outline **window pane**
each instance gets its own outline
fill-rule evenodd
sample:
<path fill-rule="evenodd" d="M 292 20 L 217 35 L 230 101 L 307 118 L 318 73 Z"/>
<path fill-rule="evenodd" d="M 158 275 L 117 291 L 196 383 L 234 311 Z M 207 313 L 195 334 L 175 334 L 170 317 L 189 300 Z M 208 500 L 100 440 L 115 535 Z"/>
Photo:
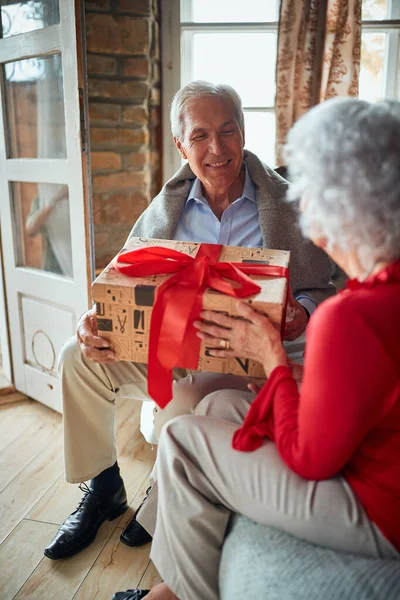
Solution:
<path fill-rule="evenodd" d="M 7 110 L 7 121 L 9 148 L 9 153 L 11 158 L 23 157 L 28 158 L 62 158 L 66 156 L 62 68 L 60 55 L 56 54 L 45 58 L 40 57 L 8 63 L 4 65 L 5 91 Z"/>
<path fill-rule="evenodd" d="M 216 83 L 225 83 L 231 85 L 240 94 L 244 106 L 253 107 L 260 107 L 273 106 L 275 93 L 276 34 L 270 33 L 197 33 L 193 35 L 192 57 L 193 55 L 192 71 L 189 75 L 189 80 L 203 79 Z M 183 43 L 183 61 L 191 40 L 191 34 L 185 31 Z M 190 51 L 186 54 L 190 56 Z"/>
<path fill-rule="evenodd" d="M 384 98 L 384 60 L 385 54 L 386 34 L 373 32 L 364 32 L 362 35 L 360 73 L 359 82 L 359 97 L 370 102 L 375 102 Z"/>
<path fill-rule="evenodd" d="M 245 148 L 251 151 L 259 157 L 264 162 L 269 166 L 273 168 L 276 164 L 275 155 L 275 144 L 276 134 L 275 113 L 249 112 L 245 111 Z"/>
<path fill-rule="evenodd" d="M 245 4 L 240 0 L 191 0 L 192 13 L 187 14 L 190 10 L 190 4 L 185 0 L 181 0 L 181 8 L 182 20 L 198 22 L 269 22 L 278 20 L 278 12 L 279 0 L 246 0 Z"/>
<path fill-rule="evenodd" d="M 60 19 L 59 12 L 58 0 L 26 0 L 22 2 L 17 2 L 14 0 L 0 0 L 1 12 L 2 38 L 5 38 L 35 30 L 59 23 Z"/>
<path fill-rule="evenodd" d="M 391 17 L 388 14 L 388 0 L 362 0 L 362 20 L 381 20 L 386 19 Z"/>
<path fill-rule="evenodd" d="M 14 182 L 12 186 L 13 212 L 15 226 L 14 240 L 18 255 L 17 266 L 35 268 L 72 277 L 72 260 L 68 188 L 66 185 L 43 183 L 20 183 Z"/>

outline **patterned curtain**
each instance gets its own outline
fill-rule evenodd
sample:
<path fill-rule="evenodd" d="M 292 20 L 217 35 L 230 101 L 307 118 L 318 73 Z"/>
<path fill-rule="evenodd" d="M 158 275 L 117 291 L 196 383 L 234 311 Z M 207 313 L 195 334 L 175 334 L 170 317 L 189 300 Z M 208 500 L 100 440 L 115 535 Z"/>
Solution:
<path fill-rule="evenodd" d="M 285 142 L 289 130 L 296 120 L 315 104 L 335 96 L 357 96 L 361 43 L 361 0 L 281 0 L 280 18 L 278 42 L 276 109 L 277 135 L 276 152 L 277 164 L 282 165 L 281 150 Z"/>
<path fill-rule="evenodd" d="M 339 96 L 358 96 L 358 85 L 360 64 L 361 42 L 361 0 L 330 0 L 327 7 L 326 22 L 326 29 L 323 60 L 320 96 L 320 101 Z"/>

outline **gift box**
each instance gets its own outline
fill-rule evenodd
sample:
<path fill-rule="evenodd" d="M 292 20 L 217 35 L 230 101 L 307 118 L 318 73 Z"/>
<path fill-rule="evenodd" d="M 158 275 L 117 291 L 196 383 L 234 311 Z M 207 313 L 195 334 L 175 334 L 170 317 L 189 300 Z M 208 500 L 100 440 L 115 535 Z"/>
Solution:
<path fill-rule="evenodd" d="M 149 389 L 151 376 L 150 369 L 151 357 L 167 372 L 174 367 L 226 373 L 251 377 L 265 377 L 261 364 L 246 358 L 216 358 L 209 354 L 210 349 L 198 338 L 192 324 L 202 309 L 218 311 L 240 319 L 235 306 L 239 297 L 267 316 L 283 332 L 288 284 L 288 269 L 290 253 L 286 251 L 141 238 L 131 238 L 124 249 L 93 282 L 92 295 L 96 306 L 99 335 L 107 338 L 118 359 L 149 364 Z M 153 379 L 161 374 L 153 372 Z"/>

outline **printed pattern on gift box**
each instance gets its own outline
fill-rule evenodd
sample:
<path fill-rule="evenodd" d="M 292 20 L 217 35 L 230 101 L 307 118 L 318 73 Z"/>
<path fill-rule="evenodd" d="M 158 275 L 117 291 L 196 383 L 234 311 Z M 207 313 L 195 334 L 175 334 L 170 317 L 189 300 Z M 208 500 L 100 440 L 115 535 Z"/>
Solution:
<path fill-rule="evenodd" d="M 93 283 L 92 293 L 96 306 L 99 334 L 110 340 L 110 344 L 118 359 L 142 363 L 147 363 L 148 359 L 151 314 L 157 288 L 172 275 L 157 275 L 141 277 L 131 277 L 118 272 L 111 262 Z M 287 286 L 287 280 L 283 277 L 252 276 L 261 288 L 259 293 L 244 299 L 258 311 L 267 315 L 279 329 L 283 318 Z M 285 251 L 243 247 L 223 246 L 219 255 L 218 262 L 245 263 L 288 267 L 290 253 Z M 197 370 L 230 373 L 243 376 L 264 377 L 263 367 L 259 364 L 245 357 L 224 359 L 213 357 L 209 354 L 209 349 L 202 343 Z M 131 238 L 123 250 L 132 250 L 153 246 L 168 248 L 195 257 L 201 244 L 175 241 L 138 238 Z M 207 288 L 203 294 L 203 309 L 219 311 L 237 317 L 236 304 L 238 299 Z"/>

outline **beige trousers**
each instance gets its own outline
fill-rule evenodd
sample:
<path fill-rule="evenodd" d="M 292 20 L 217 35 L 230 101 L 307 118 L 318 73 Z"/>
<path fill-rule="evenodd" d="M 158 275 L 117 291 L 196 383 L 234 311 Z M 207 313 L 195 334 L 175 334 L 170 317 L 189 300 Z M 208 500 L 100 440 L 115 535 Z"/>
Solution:
<path fill-rule="evenodd" d="M 60 354 L 59 365 L 59 373 L 62 387 L 65 471 L 66 480 L 71 483 L 87 481 L 114 464 L 117 459 L 115 439 L 115 400 L 117 395 L 138 400 L 150 400 L 147 394 L 147 366 L 124 361 L 103 365 L 87 359 L 82 354 L 74 335 L 64 346 Z M 224 374 L 188 372 L 183 369 L 176 369 L 174 373 L 173 398 L 164 410 L 155 411 L 155 427 L 157 436 L 163 424 L 177 415 L 191 413 L 204 396 L 215 390 L 227 388 L 241 389 L 245 390 L 247 386 L 247 379 Z"/>
<path fill-rule="evenodd" d="M 195 415 L 178 417 L 166 424 L 160 436 L 156 473 L 159 489 L 157 521 L 151 552 L 151 557 L 162 578 L 181 600 L 218 600 L 218 575 L 221 551 L 231 512 L 241 513 L 261 523 L 273 526 L 295 536 L 322 546 L 366 556 L 400 558 L 399 554 L 368 518 L 362 506 L 345 480 L 340 476 L 324 481 L 308 481 L 298 476 L 285 465 L 272 442 L 266 441 L 258 450 L 248 453 L 235 451 L 232 447 L 232 435 L 244 418 L 252 398 L 251 394 L 224 390 L 207 396 L 198 406 Z"/>

